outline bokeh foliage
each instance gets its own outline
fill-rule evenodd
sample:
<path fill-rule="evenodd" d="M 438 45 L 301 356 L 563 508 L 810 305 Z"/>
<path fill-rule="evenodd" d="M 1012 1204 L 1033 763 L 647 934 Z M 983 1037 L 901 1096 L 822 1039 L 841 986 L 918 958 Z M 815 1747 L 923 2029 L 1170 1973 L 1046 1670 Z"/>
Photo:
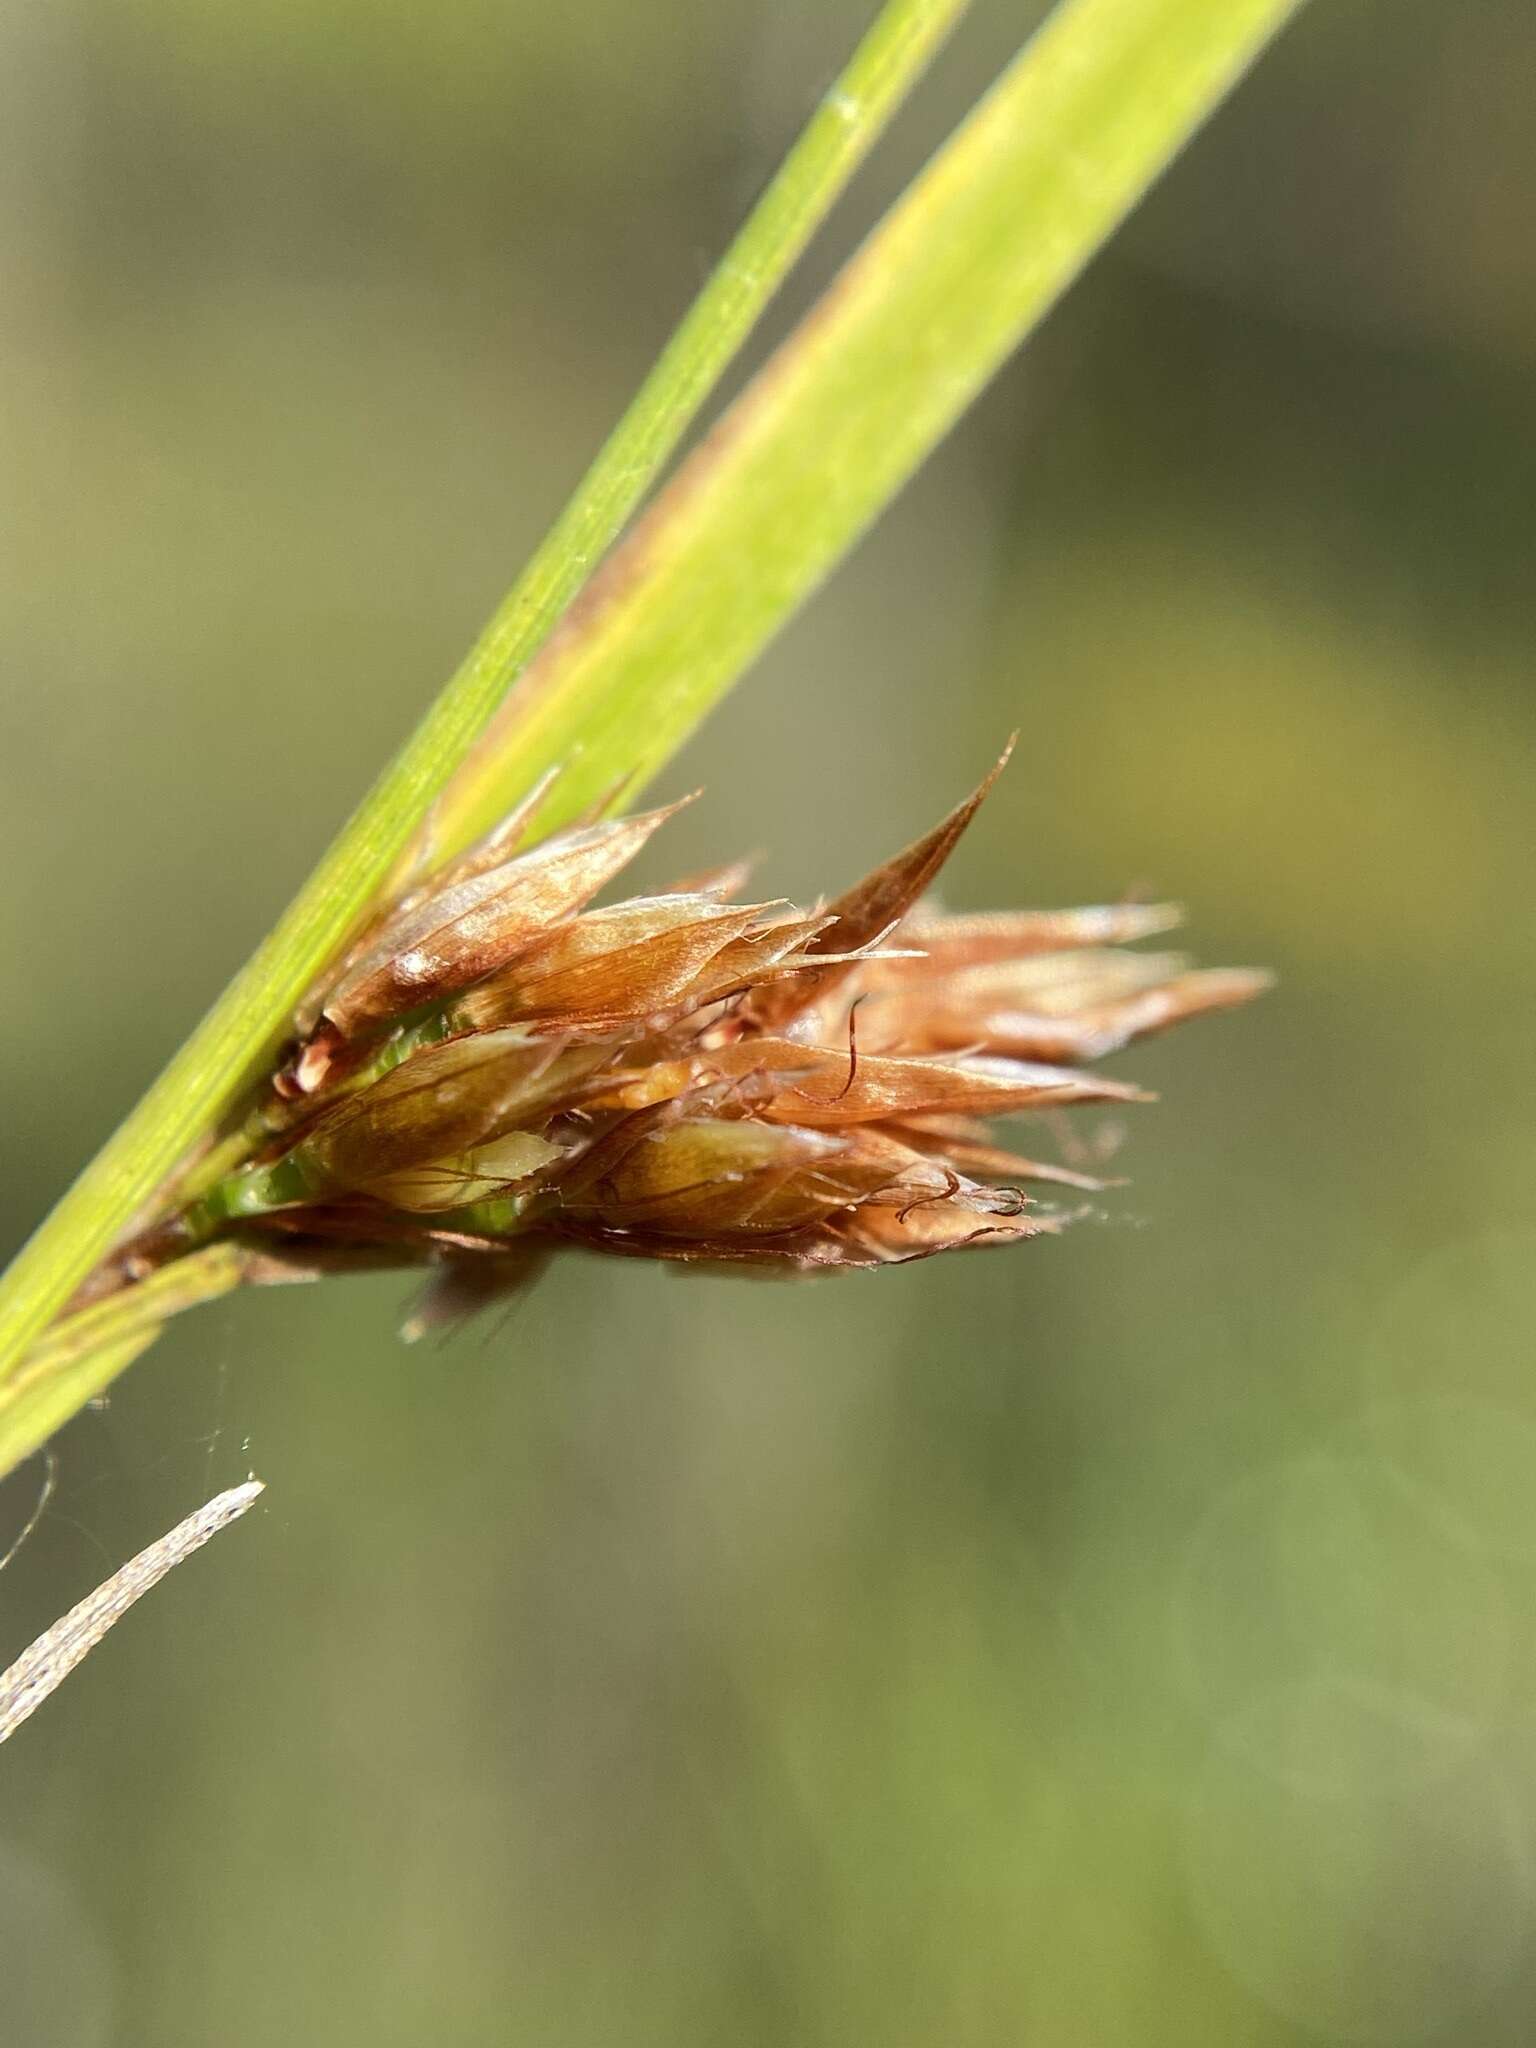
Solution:
<path fill-rule="evenodd" d="M 505 1322 L 425 1354 L 397 1347 L 398 1283 L 251 1299 L 177 1331 L 61 1443 L 59 1496 L 0 1586 L 6 1651 L 203 1496 L 257 1466 L 272 1503 L 176 1578 L 7 1751 L 0 1786 L 0 1973 L 15 2038 L 40 2043 L 488 2042 L 1301 2043 L 1321 2037 L 1518 2043 L 1529 2013 L 1536 1294 L 1528 1085 L 1531 660 L 1526 519 L 1536 445 L 1527 236 L 1536 160 L 1516 106 L 1536 30 L 1516 7 L 1342 4 L 1306 16 L 906 500 L 694 749 L 676 779 L 709 785 L 654 876 L 761 843 L 773 888 L 834 886 L 937 813 L 1016 722 L 1025 741 L 953 881 L 969 901 L 1089 899 L 1144 880 L 1193 904 L 1201 953 L 1270 961 L 1284 987 L 1262 1010 L 1119 1062 L 1166 1097 L 1136 1121 L 1110 1220 L 1010 1256 L 798 1290 L 572 1265 Z M 864 15 L 863 6 L 588 8 L 574 27 L 551 12 L 67 4 L 0 16 L 6 140 L 0 829 L 7 956 L 4 1231 L 15 1243 L 253 941 L 541 529 Z M 983 8 L 839 226 L 844 248 L 1018 32 Z"/>

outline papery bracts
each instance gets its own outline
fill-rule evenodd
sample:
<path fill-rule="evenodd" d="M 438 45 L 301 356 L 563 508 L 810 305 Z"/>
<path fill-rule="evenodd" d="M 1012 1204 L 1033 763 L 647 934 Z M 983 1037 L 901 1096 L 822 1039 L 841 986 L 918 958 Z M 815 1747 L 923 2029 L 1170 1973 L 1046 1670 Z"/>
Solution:
<path fill-rule="evenodd" d="M 1027 1192 L 1035 1182 L 1096 1191 L 1101 1179 L 999 1142 L 995 1119 L 1147 1099 L 1137 1087 L 1084 1066 L 1186 1018 L 1246 1002 L 1269 984 L 1256 970 L 1195 971 L 1181 955 L 1133 949 L 1179 921 L 1173 906 L 1129 902 L 1072 910 L 946 915 L 931 895 L 938 874 L 996 772 L 931 832 L 825 905 L 735 901 L 747 879 L 740 868 L 597 908 L 593 903 L 678 807 L 584 823 L 518 852 L 526 810 L 378 917 L 300 1017 L 301 1039 L 279 1076 L 267 1141 L 254 1162 L 210 1188 L 179 1220 L 183 1238 L 235 1232 L 322 1262 L 357 1252 L 440 1263 L 456 1299 L 486 1291 L 465 1269 L 508 1275 L 562 1242 L 633 1256 L 808 1271 L 887 1265 L 973 1244 L 1010 1242 L 1060 1228 L 1064 1213 Z"/>

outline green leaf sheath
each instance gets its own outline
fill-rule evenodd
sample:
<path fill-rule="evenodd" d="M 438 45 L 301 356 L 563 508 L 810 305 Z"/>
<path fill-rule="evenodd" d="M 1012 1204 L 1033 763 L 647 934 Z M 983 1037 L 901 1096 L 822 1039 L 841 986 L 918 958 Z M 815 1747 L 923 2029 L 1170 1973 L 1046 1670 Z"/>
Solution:
<path fill-rule="evenodd" d="M 194 1143 L 209 1133 L 259 1074 L 309 985 L 365 911 L 444 786 L 528 660 L 614 539 L 686 431 L 785 275 L 967 4 L 967 0 L 888 0 L 672 338 L 570 503 L 455 677 L 325 856 L 281 921 L 156 1083 L 19 1255 L 0 1286 L 0 1399 L 26 1348 Z M 0 1471 L 13 1460 L 0 1426 Z"/>
<path fill-rule="evenodd" d="M 572 811 L 597 798 L 624 773 L 643 781 L 667 761 L 758 652 L 835 566 L 1031 327 L 1035 325 L 1297 3 L 1293 0 L 1067 0 L 874 232 L 814 312 L 787 341 L 604 567 L 495 723 L 493 740 L 450 787 L 437 822 L 449 845 L 485 827 L 505 806 L 519 779 L 563 761 L 558 800 Z"/>
<path fill-rule="evenodd" d="M 165 1318 L 232 1291 L 246 1274 L 247 1256 L 233 1245 L 221 1244 L 199 1250 L 136 1285 L 62 1321 L 36 1344 L 6 1383 L 0 1415 L 0 1438 L 6 1471 L 42 1445 L 55 1430 L 98 1395 L 154 1340 Z"/>
<path fill-rule="evenodd" d="M 498 813 L 548 766 L 566 762 L 546 822 L 656 771 L 873 520 L 1010 351 L 1039 320 L 1299 0 L 1065 0 L 612 557 L 520 686 L 486 746 L 473 744 L 677 441 L 776 282 L 957 9 L 889 6 L 718 271 L 561 521 L 473 652 L 264 947 L 18 1259 L 0 1290 L 0 1472 L 19 1454 L 8 1421 L 8 1391 L 29 1343 L 194 1142 L 210 1132 L 266 1062 L 294 1007 L 433 808 L 436 841 L 449 848 Z"/>

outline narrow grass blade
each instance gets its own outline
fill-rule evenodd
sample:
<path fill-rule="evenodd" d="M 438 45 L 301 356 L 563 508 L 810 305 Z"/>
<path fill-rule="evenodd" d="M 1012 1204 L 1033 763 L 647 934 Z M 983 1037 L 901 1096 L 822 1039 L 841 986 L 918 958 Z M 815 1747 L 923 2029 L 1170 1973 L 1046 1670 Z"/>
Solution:
<path fill-rule="evenodd" d="M 0 1383 L 0 1471 L 8 1471 L 42 1445 L 59 1426 L 95 1398 L 153 1342 L 166 1318 L 232 1291 L 246 1275 L 249 1255 L 232 1244 L 210 1246 L 168 1267 L 144 1281 L 61 1321 L 30 1349 L 16 1370 Z"/>
<path fill-rule="evenodd" d="M 517 676 L 614 539 L 679 442 L 786 274 L 969 0 L 888 0 L 672 338 L 565 511 L 456 675 L 325 856 L 279 924 L 160 1078 L 18 1257 L 0 1287 L 0 1384 L 41 1328 L 192 1144 L 210 1130 L 260 1070 L 307 987 L 366 909 L 445 784 Z M 0 1471 L 16 1454 L 0 1437 Z"/>
<path fill-rule="evenodd" d="M 1067 0 L 920 177 L 813 314 L 769 364 L 572 611 L 468 772 L 454 779 L 510 677 L 538 641 L 583 569 L 569 563 L 553 581 L 536 566 L 266 946 L 18 1260 L 0 1294 L 0 1390 L 34 1335 L 127 1219 L 257 1070 L 303 989 L 437 799 L 439 842 L 450 845 L 556 761 L 570 761 L 551 802 L 551 821 L 660 766 L 869 524 L 1018 341 L 1036 323 L 1299 0 Z M 0 1471 L 16 1456 L 0 1410 Z"/>
<path fill-rule="evenodd" d="M 449 846 L 493 819 L 523 778 L 564 761 L 556 809 L 578 811 L 627 774 L 629 793 L 669 759 L 767 641 L 834 567 L 1296 6 L 1298 0 L 1067 0 L 932 162 L 611 558 L 539 657 L 439 806 L 438 829 Z"/>

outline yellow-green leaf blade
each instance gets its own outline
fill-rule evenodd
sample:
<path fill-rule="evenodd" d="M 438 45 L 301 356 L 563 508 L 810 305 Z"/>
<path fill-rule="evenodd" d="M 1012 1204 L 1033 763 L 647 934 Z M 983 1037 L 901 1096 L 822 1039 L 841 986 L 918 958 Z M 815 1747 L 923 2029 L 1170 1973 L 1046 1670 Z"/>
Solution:
<path fill-rule="evenodd" d="M 366 910 L 505 694 L 652 484 L 784 277 L 969 0 L 887 0 L 866 36 L 827 93 L 557 522 L 454 677 L 323 858 L 276 928 L 0 1280 L 0 1385 L 62 1303 L 196 1141 L 207 1136 L 264 1065 L 306 989 Z"/>
<path fill-rule="evenodd" d="M 1290 13 L 1298 0 L 1068 0 L 898 203 L 813 314 L 785 344 L 614 556 L 529 674 L 447 797 L 446 839 L 467 837 L 504 807 L 507 763 L 522 777 L 564 761 L 558 809 L 576 811 L 626 774 L 655 772 L 850 547 Z"/>
<path fill-rule="evenodd" d="M 45 1443 L 55 1429 L 99 1395 L 156 1339 L 166 1318 L 230 1292 L 244 1278 L 248 1256 L 231 1244 L 211 1246 L 62 1321 L 30 1350 L 18 1369 L 0 1382 L 0 1475 Z"/>

